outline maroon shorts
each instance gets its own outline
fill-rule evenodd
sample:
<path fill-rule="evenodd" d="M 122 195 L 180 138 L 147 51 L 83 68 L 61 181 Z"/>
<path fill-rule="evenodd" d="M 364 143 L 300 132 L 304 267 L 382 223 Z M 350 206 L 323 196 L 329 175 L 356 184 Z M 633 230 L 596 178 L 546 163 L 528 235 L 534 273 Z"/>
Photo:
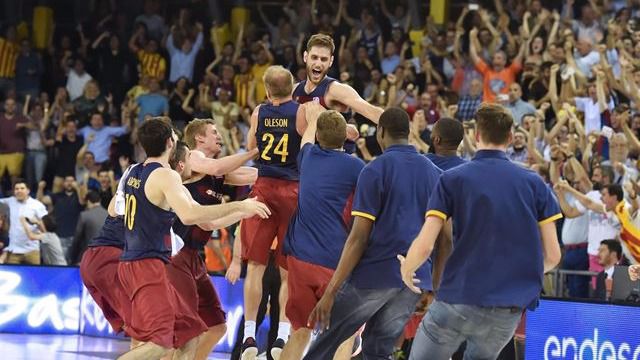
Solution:
<path fill-rule="evenodd" d="M 286 315 L 289 320 L 294 330 L 302 328 L 308 328 L 307 321 L 309 316 L 324 293 L 329 282 L 334 272 L 334 270 L 318 265 L 302 261 L 292 256 L 287 256 L 288 274 L 288 300 L 286 306 Z"/>
<path fill-rule="evenodd" d="M 205 265 L 197 250 L 184 247 L 171 259 L 171 262 L 166 267 L 169 280 L 183 300 L 192 310 L 197 313 L 205 324 L 210 327 L 226 323 L 226 315 L 222 308 L 218 295 L 207 273 Z"/>
<path fill-rule="evenodd" d="M 271 216 L 267 219 L 262 219 L 257 216 L 243 220 L 241 228 L 242 256 L 243 260 L 250 260 L 266 266 L 268 263 L 271 246 L 275 238 L 279 239 L 275 253 L 278 264 L 283 267 L 287 265 L 282 254 L 282 246 L 290 220 L 296 210 L 298 194 L 298 182 L 273 178 L 261 177 L 256 182 L 249 197 L 255 197 L 267 205 L 271 212 Z"/>
<path fill-rule="evenodd" d="M 124 320 L 130 315 L 131 305 L 118 277 L 118 268 L 119 260 L 122 250 L 116 247 L 108 246 L 100 246 L 98 247 L 89 247 L 85 252 L 80 263 L 80 274 L 84 284 L 93 299 L 103 312 L 104 316 L 116 333 L 123 331 Z"/>
<path fill-rule="evenodd" d="M 118 275 L 131 303 L 131 314 L 130 319 L 124 318 L 127 325 L 127 333 L 133 338 L 144 343 L 149 341 L 166 348 L 180 348 L 190 340 L 205 332 L 207 328 L 200 318 L 180 297 L 173 286 L 169 282 L 164 262 L 159 259 L 150 258 L 132 261 L 122 262 L 118 265 Z"/>

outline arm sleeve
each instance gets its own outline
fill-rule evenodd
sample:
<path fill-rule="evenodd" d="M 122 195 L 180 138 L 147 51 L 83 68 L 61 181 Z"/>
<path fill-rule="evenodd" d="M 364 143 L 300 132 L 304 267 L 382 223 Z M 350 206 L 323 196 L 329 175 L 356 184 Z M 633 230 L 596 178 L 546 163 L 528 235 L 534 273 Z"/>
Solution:
<path fill-rule="evenodd" d="M 442 175 L 439 179 L 431 194 L 428 204 L 426 216 L 435 216 L 441 218 L 446 221 L 450 217 L 452 216 L 453 210 L 453 199 L 450 192 L 447 189 L 446 182 L 446 176 Z"/>
<path fill-rule="evenodd" d="M 382 177 L 378 170 L 373 166 L 369 165 L 363 169 L 358 178 L 352 210 L 352 216 L 358 216 L 375 221 L 381 209 L 383 196 L 383 190 Z"/>
<path fill-rule="evenodd" d="M 563 217 L 558 202 L 550 188 L 539 180 L 540 191 L 538 193 L 536 205 L 537 219 L 540 225 L 555 221 Z"/>

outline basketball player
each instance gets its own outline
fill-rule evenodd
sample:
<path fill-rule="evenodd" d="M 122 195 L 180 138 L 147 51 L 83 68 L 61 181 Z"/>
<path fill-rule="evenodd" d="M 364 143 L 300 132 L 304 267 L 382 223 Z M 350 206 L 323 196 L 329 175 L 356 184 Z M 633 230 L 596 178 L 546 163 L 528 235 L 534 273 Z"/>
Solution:
<path fill-rule="evenodd" d="M 268 220 L 257 217 L 244 220 L 241 227 L 242 258 L 248 262 L 244 287 L 245 325 L 242 352 L 242 360 L 254 360 L 257 354 L 257 346 L 255 340 L 257 311 L 262 294 L 262 278 L 269 259 L 269 254 L 274 238 L 279 239 L 276 250 L 277 262 L 281 268 L 286 265 L 282 256 L 282 240 L 285 236 L 290 219 L 296 207 L 298 192 L 298 169 L 297 160 L 302 134 L 306 125 L 303 108 L 292 99 L 293 75 L 282 66 L 271 66 L 265 71 L 264 80 L 268 102 L 257 107 L 251 116 L 247 147 L 250 150 L 259 149 L 259 156 L 256 161 L 259 175 L 251 194 L 261 201 L 266 203 L 272 211 L 272 215 Z M 277 341 L 272 345 L 271 355 L 277 360 L 289 335 L 290 325 L 285 316 L 285 311 L 281 308 Z M 287 301 L 286 270 L 281 269 L 280 303 L 283 308 Z"/>
<path fill-rule="evenodd" d="M 218 295 L 207 274 L 206 264 L 199 254 L 209 240 L 213 230 L 223 228 L 241 220 L 245 216 L 241 211 L 207 225 L 185 225 L 177 218 L 173 226 L 175 233 L 183 239 L 184 247 L 173 257 L 167 268 L 169 279 L 178 292 L 207 325 L 209 329 L 199 341 L 195 360 L 205 359 L 226 332 L 225 317 Z M 221 152 L 220 137 L 217 132 L 214 121 L 210 119 L 193 119 L 185 129 L 185 143 L 179 143 L 175 158 L 177 163 L 172 165 L 182 176 L 184 185 L 196 202 L 202 205 L 222 204 L 224 183 L 241 186 L 253 184 L 257 178 L 257 168 L 239 167 L 251 157 L 254 152 L 229 156 L 219 160 L 214 158 Z M 194 147 L 189 158 L 191 166 L 195 164 L 206 171 L 214 172 L 213 174 L 193 172 L 193 166 L 190 172 L 184 171 L 187 167 L 185 163 L 188 147 Z M 238 158 L 231 167 L 219 166 L 219 162 L 224 162 L 230 158 Z M 216 171 L 229 171 L 229 175 L 216 176 Z"/>
<path fill-rule="evenodd" d="M 95 302 L 101 310 L 114 331 L 118 333 L 124 330 L 124 319 L 129 318 L 130 302 L 118 278 L 117 271 L 120 256 L 124 247 L 124 225 L 122 216 L 116 217 L 108 216 L 98 235 L 89 241 L 87 250 L 83 255 L 80 265 L 80 274 L 83 282 Z M 112 197 L 111 203 L 115 202 L 116 197 Z"/>
<path fill-rule="evenodd" d="M 346 138 L 346 121 L 338 111 L 332 110 L 327 111 L 319 104 L 315 103 L 305 109 L 308 126 L 302 139 L 302 146 L 298 160 L 300 172 L 300 190 L 297 209 L 290 223 L 284 245 L 287 256 L 288 282 L 289 297 L 286 307 L 286 313 L 294 331 L 284 349 L 281 360 L 300 360 L 309 341 L 312 329 L 307 324 L 308 317 L 328 284 L 336 267 L 350 228 L 351 218 L 350 214 L 352 198 L 360 172 L 365 165 L 363 161 L 345 153 L 343 148 Z M 350 359 L 352 352 L 352 341 L 347 341 L 338 351 L 333 359 Z M 317 136 L 319 145 L 314 145 Z"/>
<path fill-rule="evenodd" d="M 377 124 L 383 109 L 372 105 L 365 101 L 351 86 L 341 83 L 327 75 L 334 59 L 333 54 L 335 47 L 334 41 L 330 36 L 323 34 L 315 34 L 308 40 L 306 50 L 303 56 L 307 72 L 307 79 L 297 84 L 292 94 L 294 100 L 301 104 L 311 101 L 319 102 L 324 108 L 337 110 L 344 113 L 351 109 Z"/>
<path fill-rule="evenodd" d="M 219 219 L 237 212 L 268 218 L 270 211 L 265 205 L 253 199 L 220 205 L 203 206 L 196 203 L 182 184 L 180 175 L 169 168 L 169 161 L 176 148 L 177 137 L 168 122 L 158 119 L 150 119 L 139 127 L 138 139 L 148 157 L 144 163 L 132 169 L 125 180 L 125 247 L 118 266 L 118 276 L 131 302 L 131 320 L 127 322 L 127 331 L 132 337 L 146 343 L 120 356 L 121 359 L 159 359 L 172 348 L 178 349 L 173 358 L 194 359 L 198 336 L 208 329 L 195 312 L 183 302 L 169 282 L 164 265 L 169 262 L 170 228 L 176 216 L 185 224 L 190 225 Z"/>

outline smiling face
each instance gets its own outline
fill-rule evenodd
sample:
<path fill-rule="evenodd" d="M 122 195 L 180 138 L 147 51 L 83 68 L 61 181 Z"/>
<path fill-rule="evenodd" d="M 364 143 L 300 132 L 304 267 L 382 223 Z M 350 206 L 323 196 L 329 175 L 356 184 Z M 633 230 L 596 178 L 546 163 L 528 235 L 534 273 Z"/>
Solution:
<path fill-rule="evenodd" d="M 306 64 L 308 80 L 314 84 L 320 83 L 324 78 L 328 72 L 333 62 L 333 56 L 330 49 L 326 47 L 314 46 L 308 51 L 305 51 L 304 56 L 304 60 Z"/>
<path fill-rule="evenodd" d="M 204 136 L 200 135 L 198 140 L 203 144 L 204 150 L 211 153 L 215 157 L 221 152 L 223 143 L 222 144 L 222 139 L 215 125 L 211 124 L 207 124 L 205 129 Z"/>

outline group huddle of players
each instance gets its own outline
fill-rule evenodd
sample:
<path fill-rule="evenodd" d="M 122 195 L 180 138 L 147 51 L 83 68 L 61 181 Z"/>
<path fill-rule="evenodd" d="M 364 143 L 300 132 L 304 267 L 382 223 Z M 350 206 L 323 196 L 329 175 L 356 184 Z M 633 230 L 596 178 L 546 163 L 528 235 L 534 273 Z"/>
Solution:
<path fill-rule="evenodd" d="M 256 319 L 262 292 L 262 278 L 271 253 L 275 253 L 282 277 L 280 300 L 282 307 L 277 339 L 270 353 L 276 359 L 300 359 L 310 340 L 311 330 L 315 325 L 311 315 L 338 263 L 351 223 L 351 202 L 364 162 L 342 150 L 346 140 L 355 141 L 359 135 L 355 127 L 348 125 L 339 111 L 350 109 L 377 123 L 383 110 L 366 102 L 349 86 L 338 82 L 326 75 L 333 61 L 334 42 L 328 35 L 314 35 L 308 42 L 304 57 L 307 67 L 308 79 L 294 86 L 292 73 L 280 66 L 270 66 L 263 77 L 269 100 L 255 109 L 251 119 L 246 152 L 217 159 L 223 144 L 212 119 L 196 119 L 188 124 L 180 142 L 169 121 L 157 118 L 146 121 L 138 131 L 138 140 L 148 156 L 146 162 L 132 166 L 123 174 L 118 190 L 109 207 L 109 216 L 98 236 L 92 240 L 81 262 L 81 275 L 85 285 L 115 331 L 123 331 L 132 338 L 131 349 L 118 359 L 205 359 L 226 331 L 225 314 L 199 253 L 210 238 L 212 231 L 242 221 L 240 235 L 242 259 L 248 263 L 245 284 L 245 327 L 241 359 L 253 359 L 257 356 Z M 253 187 L 248 200 L 222 204 L 223 184 Z M 336 352 L 336 357 L 351 358 L 351 341 Z M 257 167 L 242 166 L 253 158 Z M 177 252 L 176 239 L 181 239 L 183 245 Z"/>

